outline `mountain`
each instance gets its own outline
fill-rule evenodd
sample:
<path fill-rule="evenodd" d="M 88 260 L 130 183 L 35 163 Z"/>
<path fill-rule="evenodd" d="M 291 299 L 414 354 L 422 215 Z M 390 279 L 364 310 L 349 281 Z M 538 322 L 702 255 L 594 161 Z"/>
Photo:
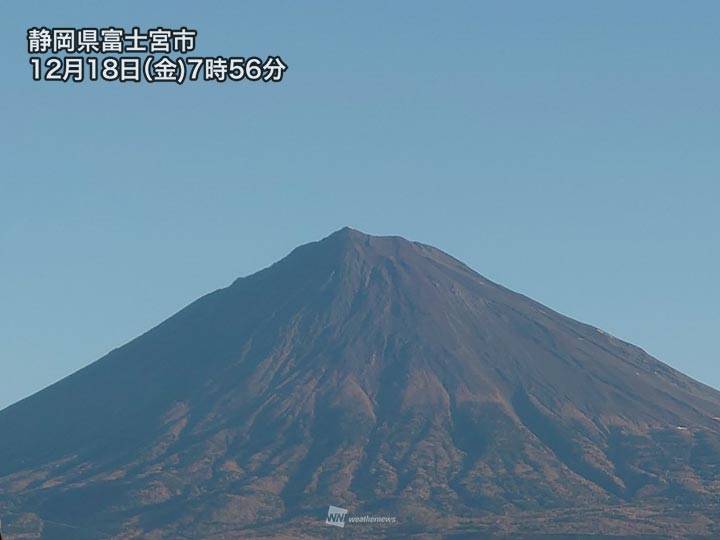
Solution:
<path fill-rule="evenodd" d="M 495 284 L 436 248 L 395 237 L 372 237 L 346 227 L 322 240 L 299 247 L 278 263 L 203 297 L 148 332 L 56 384 L 0 412 L 0 517 L 10 538 L 228 539 L 253 537 L 306 538 L 337 535 L 402 537 L 420 533 L 461 538 L 510 535 L 525 539 L 546 534 L 646 535 L 656 537 L 720 537 L 720 393 L 687 377 L 634 346 Z M 324 524 L 329 504 L 348 509 L 352 515 L 394 516 L 395 524 L 349 524 L 343 529 Z"/>

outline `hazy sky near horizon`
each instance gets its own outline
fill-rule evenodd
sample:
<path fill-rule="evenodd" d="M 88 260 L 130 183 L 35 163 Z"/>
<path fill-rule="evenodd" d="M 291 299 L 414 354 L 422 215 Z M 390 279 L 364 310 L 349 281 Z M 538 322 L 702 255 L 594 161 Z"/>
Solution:
<path fill-rule="evenodd" d="M 2 67 L 0 145 L 0 409 L 81 368 L 153 326 L 199 296 L 273 263 L 295 247 L 348 225 L 372 234 L 397 234 L 440 247 L 493 280 L 642 347 L 669 364 L 720 389 L 720 355 L 716 344 L 720 321 L 720 105 L 720 5 L 716 2 L 361 2 L 16 2 L 4 4 L 0 38 Z M 24 39 L 28 26 L 123 26 L 196 28 L 201 55 L 281 55 L 290 67 L 284 82 L 276 85 L 242 83 L 167 85 L 33 83 Z"/>

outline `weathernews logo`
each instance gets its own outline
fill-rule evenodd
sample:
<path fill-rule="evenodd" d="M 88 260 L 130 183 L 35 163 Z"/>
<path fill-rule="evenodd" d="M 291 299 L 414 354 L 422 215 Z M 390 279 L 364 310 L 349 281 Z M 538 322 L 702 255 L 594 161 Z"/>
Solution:
<path fill-rule="evenodd" d="M 327 517 L 325 523 L 329 525 L 332 525 L 340 527 L 345 527 L 345 523 L 348 511 L 348 510 L 338 507 L 330 505 L 328 509 Z"/>
<path fill-rule="evenodd" d="M 328 511 L 325 524 L 345 528 L 346 523 L 355 524 L 396 524 L 397 520 L 395 516 L 376 516 L 374 515 L 348 516 L 348 510 L 343 508 L 330 505 Z"/>

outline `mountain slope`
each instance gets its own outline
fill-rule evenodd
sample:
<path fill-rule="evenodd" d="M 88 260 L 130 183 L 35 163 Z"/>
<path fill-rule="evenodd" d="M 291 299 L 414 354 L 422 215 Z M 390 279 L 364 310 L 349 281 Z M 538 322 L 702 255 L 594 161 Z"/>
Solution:
<path fill-rule="evenodd" d="M 345 228 L 322 241 L 300 247 L 275 265 L 204 297 L 145 334 L 57 384 L 0 412 L 0 511 L 14 519 L 16 529 L 48 538 L 115 536 L 127 538 L 232 538 L 256 534 L 327 533 L 321 526 L 328 504 L 399 517 L 399 524 L 383 533 L 419 530 L 545 531 L 558 532 L 592 531 L 597 524 L 622 534 L 668 532 L 664 517 L 698 535 L 719 532 L 712 519 L 720 491 L 720 393 L 690 379 L 636 348 L 491 282 L 440 250 L 396 237 L 373 237 Z M 561 513 L 575 507 L 574 520 Z M 599 509 L 616 509 L 607 517 Z"/>

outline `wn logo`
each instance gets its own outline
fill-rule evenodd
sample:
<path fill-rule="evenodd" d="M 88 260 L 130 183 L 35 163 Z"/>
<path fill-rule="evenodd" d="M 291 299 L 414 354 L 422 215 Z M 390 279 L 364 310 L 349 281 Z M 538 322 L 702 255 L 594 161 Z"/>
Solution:
<path fill-rule="evenodd" d="M 328 512 L 326 520 L 326 524 L 340 527 L 344 527 L 346 522 L 346 518 L 348 511 L 346 509 L 330 505 L 328 509 Z"/>

